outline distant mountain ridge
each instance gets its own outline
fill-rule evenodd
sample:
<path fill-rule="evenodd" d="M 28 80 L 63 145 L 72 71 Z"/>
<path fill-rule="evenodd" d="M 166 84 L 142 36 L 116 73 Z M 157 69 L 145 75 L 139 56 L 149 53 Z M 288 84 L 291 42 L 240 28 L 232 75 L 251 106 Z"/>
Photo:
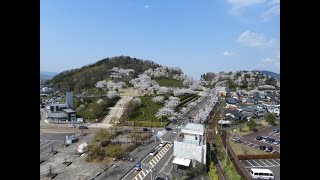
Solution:
<path fill-rule="evenodd" d="M 277 79 L 278 80 L 280 80 L 280 74 L 269 71 L 263 70 L 258 72 L 262 72 L 260 73 L 264 74 L 268 76 L 270 76 Z"/>
<path fill-rule="evenodd" d="M 54 72 L 40 71 L 40 79 L 50 79 L 59 73 Z"/>

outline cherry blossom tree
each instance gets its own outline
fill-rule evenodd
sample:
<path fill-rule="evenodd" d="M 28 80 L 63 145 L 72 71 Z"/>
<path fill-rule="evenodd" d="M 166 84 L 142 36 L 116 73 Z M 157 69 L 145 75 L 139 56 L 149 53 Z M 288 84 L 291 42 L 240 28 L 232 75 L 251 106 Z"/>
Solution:
<path fill-rule="evenodd" d="M 96 84 L 96 87 L 99 88 L 105 88 L 107 85 L 106 81 L 104 80 L 100 81 L 99 80 Z"/>
<path fill-rule="evenodd" d="M 164 103 L 164 96 L 157 96 L 153 98 L 152 101 L 156 103 L 160 104 Z"/>
<path fill-rule="evenodd" d="M 111 99 L 113 99 L 119 97 L 119 94 L 115 91 L 108 91 L 107 96 L 108 97 Z"/>

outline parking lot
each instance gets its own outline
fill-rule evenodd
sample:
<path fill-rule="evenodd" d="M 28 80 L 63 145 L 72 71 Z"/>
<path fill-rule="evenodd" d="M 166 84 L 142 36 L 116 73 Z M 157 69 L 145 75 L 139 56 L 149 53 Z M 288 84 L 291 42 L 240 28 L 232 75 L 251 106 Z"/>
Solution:
<path fill-rule="evenodd" d="M 265 142 L 261 140 L 262 141 L 256 140 L 257 135 L 258 136 L 265 136 L 278 140 L 280 140 L 280 132 L 276 133 L 272 131 L 275 129 L 279 129 L 280 131 L 280 125 L 276 125 L 278 126 L 265 127 L 261 129 L 258 130 L 258 132 L 253 132 L 242 137 L 243 141 L 242 143 L 250 147 L 258 149 L 261 144 L 261 146 L 272 147 L 273 149 L 272 153 L 273 152 L 280 152 L 280 143 L 279 145 L 275 145 L 272 143 Z"/>
<path fill-rule="evenodd" d="M 276 180 L 280 179 L 280 159 L 253 159 L 251 160 L 241 160 L 242 163 L 245 168 L 249 171 L 250 171 L 250 168 L 257 168 L 270 169 L 273 173 Z"/>
<path fill-rule="evenodd" d="M 45 150 L 50 149 L 53 147 L 55 150 L 55 147 L 61 145 L 64 141 L 66 136 L 68 136 L 72 134 L 70 133 L 40 133 L 40 153 L 44 152 Z"/>
<path fill-rule="evenodd" d="M 77 146 L 85 142 L 89 143 L 93 137 L 95 133 L 89 133 L 85 136 L 81 136 L 79 132 L 75 135 L 80 139 L 75 143 L 73 143 L 66 147 L 61 145 L 66 135 L 73 135 L 73 133 L 40 133 L 40 158 L 43 162 L 40 163 L 40 179 L 44 180 L 49 171 L 49 167 L 51 167 L 53 172 L 58 174 L 54 179 L 60 180 L 65 179 L 79 180 L 82 179 L 89 179 L 96 176 L 96 174 L 100 173 L 104 168 L 109 167 L 110 162 L 97 163 L 87 162 L 85 161 L 86 155 L 80 156 L 74 156 L 77 152 Z M 53 144 L 55 151 L 59 152 L 55 154 L 51 154 L 51 148 Z M 62 165 L 66 161 L 71 162 L 71 165 Z"/>

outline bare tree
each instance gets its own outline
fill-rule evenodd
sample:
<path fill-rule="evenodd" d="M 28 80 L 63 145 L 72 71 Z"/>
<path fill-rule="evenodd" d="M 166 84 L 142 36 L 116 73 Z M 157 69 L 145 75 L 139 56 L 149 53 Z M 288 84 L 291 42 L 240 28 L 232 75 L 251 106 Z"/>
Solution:
<path fill-rule="evenodd" d="M 244 154 L 248 154 L 249 150 L 247 146 L 245 145 L 241 145 L 241 149 L 243 153 Z"/>
<path fill-rule="evenodd" d="M 115 116 L 114 115 L 111 119 L 112 129 L 114 130 L 115 134 L 118 134 L 118 130 L 122 127 L 122 123 L 120 121 L 119 117 Z"/>

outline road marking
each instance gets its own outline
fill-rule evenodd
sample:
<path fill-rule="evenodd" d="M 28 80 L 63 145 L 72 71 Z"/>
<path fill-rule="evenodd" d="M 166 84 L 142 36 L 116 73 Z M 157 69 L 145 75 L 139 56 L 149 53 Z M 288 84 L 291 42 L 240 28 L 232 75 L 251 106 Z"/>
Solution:
<path fill-rule="evenodd" d="M 166 154 L 161 151 L 160 152 L 160 153 L 163 157 L 164 154 Z"/>
<path fill-rule="evenodd" d="M 273 164 L 269 161 L 266 159 L 265 158 L 265 163 L 267 163 L 267 162 L 273 166 L 275 165 Z"/>
<path fill-rule="evenodd" d="M 253 162 L 254 162 L 260 166 L 262 166 L 260 164 L 253 160 Z"/>
<path fill-rule="evenodd" d="M 79 178 L 79 176 L 77 176 L 72 180 L 76 180 L 75 179 Z"/>
<path fill-rule="evenodd" d="M 258 160 L 266 166 L 269 166 L 263 162 L 264 161 Z"/>
<path fill-rule="evenodd" d="M 154 166 L 151 160 L 149 163 L 151 166 Z"/>
<path fill-rule="evenodd" d="M 244 168 L 249 168 L 262 167 L 280 167 L 280 165 L 276 165 L 278 166 L 248 166 Z"/>
<path fill-rule="evenodd" d="M 39 148 L 41 149 L 53 143 L 55 141 L 51 141 L 50 143 Z"/>
<path fill-rule="evenodd" d="M 159 152 L 157 155 L 160 160 L 162 157 L 162 156 Z"/>
<path fill-rule="evenodd" d="M 139 172 L 138 176 L 142 179 L 143 179 L 141 175 L 140 174 Z"/>
<path fill-rule="evenodd" d="M 249 162 L 247 159 L 246 162 L 248 162 L 251 166 L 255 166 Z"/>
<path fill-rule="evenodd" d="M 281 164 L 276 161 L 272 159 L 269 159 L 273 161 L 278 165 L 279 165 Z"/>
<path fill-rule="evenodd" d="M 44 141 L 44 142 L 40 144 L 40 146 L 45 143 L 50 141 Z"/>
<path fill-rule="evenodd" d="M 151 161 L 155 164 L 156 164 L 156 162 L 153 158 Z"/>
<path fill-rule="evenodd" d="M 142 173 L 145 177 L 146 175 L 143 170 Z"/>
<path fill-rule="evenodd" d="M 156 157 L 158 156 L 156 156 L 153 158 L 157 161 L 156 162 L 160 160 Z"/>

